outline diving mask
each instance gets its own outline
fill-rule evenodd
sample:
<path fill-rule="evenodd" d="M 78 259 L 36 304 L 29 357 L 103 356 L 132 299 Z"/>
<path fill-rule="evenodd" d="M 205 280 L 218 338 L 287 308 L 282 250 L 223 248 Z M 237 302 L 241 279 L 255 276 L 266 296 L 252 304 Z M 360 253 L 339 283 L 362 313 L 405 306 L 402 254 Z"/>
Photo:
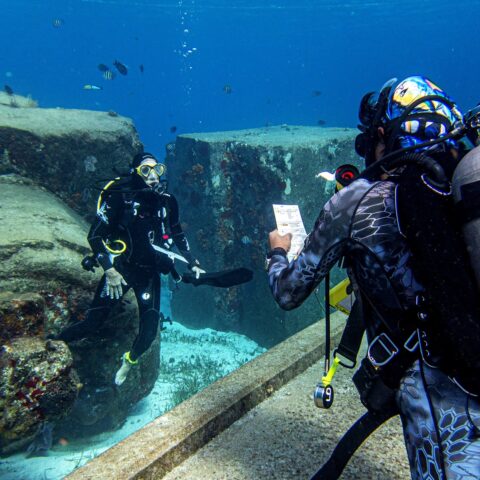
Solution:
<path fill-rule="evenodd" d="M 162 164 L 163 163 L 149 164 L 145 163 L 140 165 L 135 169 L 136 173 L 144 178 L 148 178 L 152 170 L 160 177 L 165 174 L 166 170 L 166 165 Z"/>

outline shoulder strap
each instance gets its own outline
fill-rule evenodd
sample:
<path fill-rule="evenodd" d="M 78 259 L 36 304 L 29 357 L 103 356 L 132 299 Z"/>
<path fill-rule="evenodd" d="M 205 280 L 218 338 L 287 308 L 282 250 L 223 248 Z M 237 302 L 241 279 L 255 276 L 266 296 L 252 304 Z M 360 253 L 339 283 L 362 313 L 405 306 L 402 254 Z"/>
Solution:
<path fill-rule="evenodd" d="M 351 362 L 351 365 L 343 365 L 349 368 L 354 368 L 362 340 L 365 331 L 365 327 L 363 317 L 363 310 L 360 298 L 356 298 L 353 304 L 344 329 L 340 342 L 336 350 L 337 353 Z"/>

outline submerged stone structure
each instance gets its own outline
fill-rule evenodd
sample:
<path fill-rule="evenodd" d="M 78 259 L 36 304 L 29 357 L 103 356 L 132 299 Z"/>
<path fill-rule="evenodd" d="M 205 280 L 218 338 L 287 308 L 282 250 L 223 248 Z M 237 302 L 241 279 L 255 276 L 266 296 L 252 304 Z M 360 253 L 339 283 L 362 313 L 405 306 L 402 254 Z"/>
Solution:
<path fill-rule="evenodd" d="M 0 424 L 0 454 L 5 454 L 28 445 L 38 432 L 54 424 L 56 434 L 67 430 L 69 437 L 112 429 L 123 423 L 131 406 L 149 393 L 157 378 L 159 366 L 159 341 L 155 343 L 119 390 L 114 386 L 113 379 L 121 361 L 121 355 L 130 348 L 138 330 L 138 318 L 134 297 L 128 294 L 124 301 L 92 338 L 66 344 L 60 341 L 47 340 L 47 335 L 57 333 L 65 326 L 84 317 L 101 274 L 99 270 L 94 274 L 82 270 L 81 259 L 91 251 L 86 240 L 89 225 L 87 221 L 94 214 L 101 181 L 115 177 L 116 171 L 126 171 L 132 158 L 142 148 L 132 121 L 111 112 L 95 112 L 75 110 L 37 108 L 34 101 L 23 97 L 0 94 L 0 246 Z"/>
<path fill-rule="evenodd" d="M 159 364 L 159 341 L 154 342 L 120 388 L 114 386 L 113 379 L 123 353 L 130 348 L 138 328 L 138 317 L 133 295 L 129 294 L 93 337 L 69 344 L 48 340 L 46 335 L 58 333 L 63 327 L 84 317 L 101 273 L 84 272 L 79 263 L 90 250 L 86 240 L 90 217 L 94 214 L 100 179 L 113 178 L 115 170 L 124 171 L 141 146 L 131 121 L 113 113 L 36 108 L 33 101 L 7 98 L 3 95 L 0 101 L 0 317 L 0 455 L 24 447 L 49 423 L 54 423 L 57 435 L 64 433 L 71 437 L 115 428 L 123 422 L 131 406 L 150 392 L 158 376 Z M 242 131 L 181 135 L 167 152 L 172 192 L 179 198 L 182 220 L 193 250 L 209 272 L 244 266 L 255 270 L 254 280 L 248 284 L 224 290 L 182 284 L 174 294 L 173 314 L 176 320 L 188 325 L 240 332 L 269 347 L 324 315 L 315 300 L 311 298 L 299 311 L 283 312 L 275 305 L 269 293 L 264 267 L 267 235 L 275 226 L 271 203 L 299 203 L 307 230 L 311 228 L 323 204 L 333 192 L 333 187 L 314 177 L 321 170 L 331 170 L 341 163 L 356 163 L 357 159 L 352 150 L 354 130 L 285 126 Z"/>
<path fill-rule="evenodd" d="M 66 417 L 71 409 L 81 386 L 79 378 L 72 366 L 73 361 L 71 353 L 68 348 L 63 342 L 45 341 L 38 337 L 26 336 L 20 336 L 3 345 L 0 360 L 0 410 L 2 414 L 0 418 L 0 454 L 6 454 L 16 450 L 30 443 L 44 422 L 56 422 Z"/>
<path fill-rule="evenodd" d="M 93 336 L 67 345 L 63 342 L 46 340 L 47 334 L 56 334 L 69 323 L 83 319 L 101 275 L 99 270 L 94 273 L 83 271 L 80 260 L 89 250 L 87 239 L 88 223 L 44 188 L 37 186 L 29 179 L 11 175 L 2 175 L 0 179 L 0 219 L 2 226 L 0 233 L 0 359 L 0 417 L 4 419 L 0 424 L 0 453 L 25 446 L 43 422 L 56 422 L 56 433 L 66 429 L 69 436 L 98 432 L 117 427 L 125 420 L 129 407 L 150 392 L 158 376 L 159 362 L 159 341 L 154 343 L 120 389 L 114 386 L 113 379 L 121 361 L 121 355 L 130 348 L 138 330 L 138 317 L 134 296 L 129 293 L 118 308 Z"/>
<path fill-rule="evenodd" d="M 88 111 L 57 108 L 27 108 L 36 106 L 33 101 L 17 95 L 12 98 L 4 94 L 0 99 L 0 174 L 13 173 L 27 177 L 54 193 L 72 208 L 83 215 L 91 216 L 95 210 L 99 189 L 103 187 L 106 179 L 114 178 L 118 173 L 127 171 L 131 158 L 141 150 L 141 144 L 132 121 L 113 112 Z"/>
<path fill-rule="evenodd" d="M 208 326 L 215 328 L 240 332 L 248 335 L 265 346 L 271 346 L 323 316 L 322 307 L 315 298 L 310 298 L 299 310 L 284 313 L 276 306 L 269 292 L 265 271 L 268 232 L 275 228 L 272 204 L 299 204 L 307 232 L 311 229 L 323 205 L 333 193 L 334 185 L 317 178 L 316 174 L 321 171 L 333 171 L 342 163 L 360 164 L 353 148 L 356 131 L 352 129 L 291 126 L 283 125 L 248 130 L 180 135 L 169 150 L 168 165 L 172 191 L 179 200 L 182 220 L 193 250 L 208 271 L 216 271 L 243 266 L 255 271 L 254 280 L 248 284 L 224 290 L 202 287 L 181 286 L 174 294 L 173 312 L 177 320 L 196 327 Z"/>

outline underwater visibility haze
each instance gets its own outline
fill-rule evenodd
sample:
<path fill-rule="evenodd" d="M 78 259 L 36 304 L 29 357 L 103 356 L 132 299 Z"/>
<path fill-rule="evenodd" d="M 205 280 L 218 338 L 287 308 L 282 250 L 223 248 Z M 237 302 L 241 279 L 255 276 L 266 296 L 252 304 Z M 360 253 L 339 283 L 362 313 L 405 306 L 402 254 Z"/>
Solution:
<path fill-rule="evenodd" d="M 316 0 L 238 1 L 182 0 L 137 0 L 133 1 L 71 0 L 62 1 L 18 0 L 14 2 L 3 0 L 0 4 L 2 13 L 0 37 L 2 44 L 0 79 L 20 94 L 30 94 L 45 107 L 82 108 L 118 112 L 133 119 L 146 146 L 160 155 L 165 144 L 174 139 L 173 126 L 178 133 L 239 129 L 281 124 L 317 125 L 320 120 L 327 126 L 356 127 L 358 100 L 367 91 L 378 89 L 387 78 L 421 74 L 441 83 L 447 92 L 454 92 L 459 105 L 466 108 L 478 102 L 477 77 L 480 68 L 474 54 L 476 25 L 480 4 L 477 0 L 461 0 L 455 3 L 455 15 L 448 1 L 384 1 L 380 2 Z M 109 65 L 117 77 L 106 81 L 98 67 L 99 63 Z M 128 66 L 128 75 L 123 76 L 111 65 L 116 59 Z M 81 90 L 86 83 L 101 86 L 101 91 Z"/>
<path fill-rule="evenodd" d="M 236 268 L 247 258 L 258 266 L 265 260 L 267 224 L 274 225 L 271 205 L 279 198 L 273 191 L 289 194 L 293 187 L 305 180 L 305 202 L 299 200 L 308 232 L 329 192 L 313 178 L 320 169 L 313 165 L 292 174 L 292 179 L 264 177 L 256 167 L 274 158 L 274 154 L 247 157 L 253 161 L 240 163 L 234 149 L 228 150 L 209 183 L 215 187 L 221 185 L 220 177 L 244 179 L 238 190 L 224 195 L 225 205 L 203 200 L 202 194 L 210 192 L 201 158 L 206 153 L 199 147 L 189 165 L 171 153 L 178 134 L 220 132 L 278 126 L 280 132 L 291 132 L 290 126 L 306 126 L 304 140 L 321 139 L 326 129 L 336 126 L 334 143 L 324 150 L 331 168 L 343 158 L 352 128 L 357 127 L 359 101 L 366 92 L 379 89 L 388 78 L 423 75 L 440 84 L 465 112 L 480 101 L 477 29 L 480 16 L 480 0 L 436 1 L 228 0 L 0 0 L 0 88 L 15 108 L 15 95 L 27 97 L 41 108 L 85 110 L 108 113 L 108 122 L 121 122 L 118 117 L 130 117 L 145 149 L 167 165 L 167 179 L 176 185 L 181 222 L 189 211 L 191 220 L 181 223 L 200 261 L 238 253 Z M 263 298 L 270 309 L 251 316 L 250 303 L 257 301 L 250 285 L 226 294 L 225 318 L 242 320 L 206 325 L 171 312 L 171 295 L 187 302 L 188 290 L 178 291 L 163 277 L 161 309 L 165 319 L 173 318 L 173 324 L 164 321 L 160 348 L 158 338 L 144 357 L 153 368 L 133 373 L 135 383 L 121 399 L 108 366 L 95 354 L 89 359 L 92 343 L 80 341 L 71 351 L 49 344 L 59 362 L 78 368 L 58 383 L 72 398 L 81 395 L 73 414 L 81 426 L 70 439 L 66 423 L 54 427 L 35 416 L 38 427 L 34 441 L 20 448 L 4 448 L 0 462 L 0 479 L 60 479 L 201 389 L 259 355 L 288 335 L 305 326 L 301 321 L 288 328 L 280 320 L 282 333 L 270 332 L 274 309 L 271 297 Z M 43 191 L 27 188 L 31 183 L 8 179 L 0 184 L 1 196 L 9 207 L 18 208 L 14 201 L 33 202 L 33 216 L 45 214 L 44 235 L 57 231 L 49 221 L 62 222 L 65 238 L 61 248 L 76 245 L 75 255 L 87 255 L 86 234 L 80 239 L 93 217 L 85 205 L 93 204 L 99 190 L 76 178 L 71 163 L 57 170 L 45 168 L 38 178 L 55 177 L 51 191 L 77 211 L 70 214 Z M 72 291 L 52 291 L 40 302 L 48 311 L 42 318 L 50 331 L 58 334 L 72 305 L 80 311 L 87 309 L 95 288 L 93 277 L 78 280 L 67 264 L 63 277 L 72 280 Z M 125 365 L 129 359 L 116 351 L 135 337 L 127 315 L 137 314 L 131 297 L 118 313 L 125 337 L 97 344 L 116 366 Z M 48 383 L 34 377 L 15 393 L 20 405 L 41 416 L 43 388 L 62 377 L 57 371 L 49 371 Z M 95 156 L 88 155 L 80 161 L 87 179 L 111 174 Z M 16 240 L 26 233 L 21 216 L 4 220 Z M 10 161 L 8 148 L 0 143 L 0 177 L 13 173 L 3 166 Z M 141 147 L 121 144 L 112 154 L 130 158 Z M 41 346 L 32 340 L 21 340 L 21 352 L 36 352 Z M 238 221 L 237 207 L 242 202 L 250 221 Z M 292 170 L 291 152 L 280 159 L 287 173 Z M 201 292 L 192 301 L 197 310 L 204 308 Z M 88 395 L 103 399 L 93 408 Z M 223 142 L 221 133 L 204 139 Z M 211 231 L 210 215 L 221 226 Z M 314 304 L 315 316 L 322 317 L 321 307 Z M 78 293 L 88 284 L 90 297 Z M 47 211 L 40 211 L 42 202 L 49 202 Z M 341 162 L 358 163 L 359 156 Z M 17 361 L 11 360 L 7 367 L 14 369 Z M 37 245 L 51 240 L 38 237 Z M 11 355 L 8 341 L 2 348 Z M 16 424 L 16 439 L 23 435 Z M 105 405 L 115 405 L 107 415 Z M 262 314 L 267 325 L 261 331 Z M 221 254 L 214 248 L 221 243 Z M 63 191 L 62 180 L 69 184 Z"/>

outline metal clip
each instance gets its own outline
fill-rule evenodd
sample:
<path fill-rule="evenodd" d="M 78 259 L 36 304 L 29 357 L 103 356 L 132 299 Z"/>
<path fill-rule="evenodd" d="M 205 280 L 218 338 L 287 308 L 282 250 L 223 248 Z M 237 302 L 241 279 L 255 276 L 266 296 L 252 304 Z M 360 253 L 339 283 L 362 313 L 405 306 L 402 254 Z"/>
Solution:
<path fill-rule="evenodd" d="M 410 352 L 412 353 L 416 350 L 419 345 L 418 332 L 418 330 L 414 330 L 404 344 L 404 348 Z"/>
<path fill-rule="evenodd" d="M 381 367 L 389 363 L 392 359 L 399 351 L 397 347 L 387 334 L 382 333 L 373 340 L 369 346 L 367 354 L 369 360 L 374 367 Z M 386 358 L 382 360 L 381 359 L 377 360 L 375 357 L 381 355 L 382 353 L 386 353 Z M 378 350 L 374 353 L 375 348 Z"/>

